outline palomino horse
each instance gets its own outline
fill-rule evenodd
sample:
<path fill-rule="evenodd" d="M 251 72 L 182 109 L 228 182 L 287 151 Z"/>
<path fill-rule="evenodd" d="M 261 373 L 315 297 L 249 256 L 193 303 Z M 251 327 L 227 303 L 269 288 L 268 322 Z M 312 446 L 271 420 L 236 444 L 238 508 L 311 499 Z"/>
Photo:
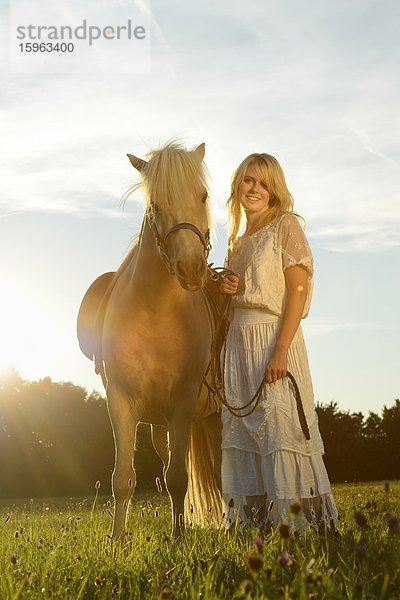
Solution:
<path fill-rule="evenodd" d="M 173 534 L 178 537 L 183 531 L 184 500 L 188 485 L 188 467 L 196 510 L 204 515 L 212 504 L 216 513 L 220 499 L 217 487 L 218 456 L 213 457 L 211 449 L 213 435 L 207 425 L 208 406 L 199 390 L 209 363 L 214 324 L 202 290 L 206 280 L 209 245 L 209 217 L 205 176 L 203 164 L 204 143 L 191 152 L 174 143 L 170 143 L 163 148 L 150 152 L 148 162 L 128 154 L 131 164 L 141 173 L 141 184 L 146 192 L 147 206 L 139 238 L 115 273 L 105 274 L 93 283 L 83 299 L 78 318 L 78 335 L 82 351 L 93 360 L 106 388 L 108 407 L 115 440 L 115 464 L 112 481 L 115 509 L 112 538 L 116 540 L 123 538 L 128 504 L 134 491 L 136 480 L 133 460 L 137 424 L 143 422 L 154 424 L 153 441 L 164 462 L 164 479 L 173 505 Z"/>

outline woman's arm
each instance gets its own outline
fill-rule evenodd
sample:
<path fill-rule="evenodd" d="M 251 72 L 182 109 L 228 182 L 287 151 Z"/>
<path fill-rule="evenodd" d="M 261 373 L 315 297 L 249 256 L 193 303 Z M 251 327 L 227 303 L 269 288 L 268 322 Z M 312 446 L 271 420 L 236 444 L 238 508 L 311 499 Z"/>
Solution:
<path fill-rule="evenodd" d="M 282 319 L 280 331 L 273 351 L 266 370 L 266 379 L 267 383 L 272 383 L 286 376 L 287 368 L 287 355 L 289 347 L 298 328 L 301 320 L 307 296 L 308 277 L 308 273 L 306 268 L 299 265 L 295 265 L 285 269 L 285 277 L 287 289 L 287 297 Z"/>

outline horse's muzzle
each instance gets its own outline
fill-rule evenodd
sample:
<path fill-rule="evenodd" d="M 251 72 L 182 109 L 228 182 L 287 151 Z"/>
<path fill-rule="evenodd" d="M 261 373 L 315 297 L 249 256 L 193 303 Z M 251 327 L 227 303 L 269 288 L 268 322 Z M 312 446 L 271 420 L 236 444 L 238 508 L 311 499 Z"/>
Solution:
<path fill-rule="evenodd" d="M 174 272 L 181 286 L 188 291 L 197 291 L 202 288 L 205 282 L 207 271 L 207 266 L 206 261 L 202 258 L 200 258 L 195 261 L 178 260 L 174 266 Z"/>

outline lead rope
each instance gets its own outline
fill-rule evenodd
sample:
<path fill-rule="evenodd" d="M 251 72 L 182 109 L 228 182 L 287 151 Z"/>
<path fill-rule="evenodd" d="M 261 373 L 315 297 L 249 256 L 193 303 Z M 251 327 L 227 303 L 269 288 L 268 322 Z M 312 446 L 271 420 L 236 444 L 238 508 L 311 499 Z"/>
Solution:
<path fill-rule="evenodd" d="M 225 394 L 225 382 L 224 378 L 226 346 L 226 334 L 223 345 L 224 351 L 222 368 L 218 369 L 216 365 L 220 365 L 220 357 L 216 356 L 219 336 L 222 335 L 222 329 L 225 325 L 230 302 L 230 297 L 226 295 L 222 306 L 219 312 L 215 335 L 213 341 L 211 351 L 211 358 L 207 372 L 204 378 L 204 383 L 211 392 L 216 395 L 221 402 L 231 414 L 237 417 L 242 418 L 246 417 L 253 413 L 259 404 L 261 399 L 264 387 L 267 383 L 265 374 L 256 391 L 252 398 L 244 405 L 240 407 L 230 405 Z M 310 440 L 310 434 L 303 406 L 299 389 L 296 381 L 291 372 L 287 371 L 287 376 L 293 387 L 295 395 L 297 410 L 301 428 L 306 440 Z M 212 269 L 210 264 L 210 276 L 214 281 L 219 282 L 222 277 L 233 272 L 226 269 Z M 206 376 L 210 372 L 212 387 L 206 381 Z M 253 406 L 246 413 L 241 412 L 250 407 Z M 220 377 L 216 374 L 219 369 Z"/>

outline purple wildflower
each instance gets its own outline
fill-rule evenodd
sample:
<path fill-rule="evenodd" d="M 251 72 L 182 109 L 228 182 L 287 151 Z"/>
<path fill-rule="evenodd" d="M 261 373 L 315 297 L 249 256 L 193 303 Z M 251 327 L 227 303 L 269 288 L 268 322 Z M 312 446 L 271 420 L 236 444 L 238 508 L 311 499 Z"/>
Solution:
<path fill-rule="evenodd" d="M 294 501 L 289 507 L 290 512 L 294 515 L 299 515 L 302 509 L 301 505 L 298 501 Z"/>
<path fill-rule="evenodd" d="M 259 571 L 262 567 L 263 565 L 263 561 L 261 557 L 257 554 L 250 554 L 247 559 L 248 564 L 251 570 L 255 571 Z"/>
<path fill-rule="evenodd" d="M 263 551 L 263 541 L 261 537 L 257 537 L 253 540 L 252 544 L 261 555 Z"/>
<path fill-rule="evenodd" d="M 279 527 L 279 533 L 281 538 L 284 539 L 288 539 L 290 536 L 290 529 L 289 525 L 285 523 L 281 523 Z"/>
<path fill-rule="evenodd" d="M 282 567 L 290 567 L 293 563 L 293 561 L 289 554 L 288 554 L 286 550 L 285 550 L 279 555 L 278 560 L 278 564 Z"/>

